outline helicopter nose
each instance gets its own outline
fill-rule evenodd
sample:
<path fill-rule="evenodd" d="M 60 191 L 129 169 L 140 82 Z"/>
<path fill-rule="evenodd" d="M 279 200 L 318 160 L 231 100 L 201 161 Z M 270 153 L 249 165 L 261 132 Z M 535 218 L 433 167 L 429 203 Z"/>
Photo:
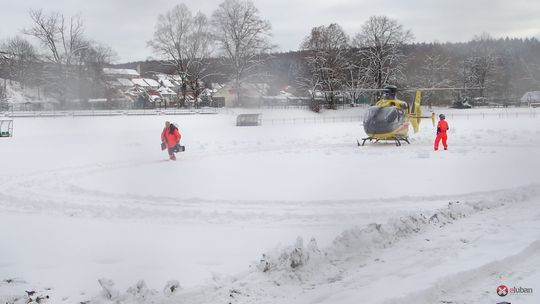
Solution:
<path fill-rule="evenodd" d="M 402 120 L 396 108 L 392 107 L 372 107 L 368 112 L 364 120 L 363 124 L 366 134 L 383 134 L 391 132 L 395 130 L 401 126 Z"/>

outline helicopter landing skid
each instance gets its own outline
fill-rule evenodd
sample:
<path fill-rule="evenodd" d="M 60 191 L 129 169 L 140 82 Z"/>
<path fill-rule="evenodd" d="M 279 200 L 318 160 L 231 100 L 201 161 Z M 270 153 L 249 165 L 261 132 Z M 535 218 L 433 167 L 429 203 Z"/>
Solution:
<path fill-rule="evenodd" d="M 379 142 L 381 140 L 389 141 L 391 140 L 395 142 L 396 146 L 400 146 L 402 145 L 401 142 L 402 141 L 406 142 L 407 144 L 411 144 L 410 143 L 407 137 L 394 137 L 385 139 L 381 139 L 372 137 L 368 137 L 366 138 L 362 138 L 362 144 L 357 140 L 358 147 L 359 146 L 364 146 L 366 141 L 369 140 L 369 142 L 371 142 L 375 141 L 375 143 Z"/>

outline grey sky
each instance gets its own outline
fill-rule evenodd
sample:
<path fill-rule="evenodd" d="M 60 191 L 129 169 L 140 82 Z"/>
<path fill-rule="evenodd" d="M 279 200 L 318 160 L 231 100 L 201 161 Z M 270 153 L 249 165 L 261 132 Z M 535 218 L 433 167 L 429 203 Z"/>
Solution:
<path fill-rule="evenodd" d="M 417 42 L 428 41 L 467 41 L 484 31 L 495 37 L 540 37 L 540 1 L 522 0 L 382 0 L 375 1 L 353 0 L 253 0 L 263 16 L 271 22 L 273 29 L 273 41 L 282 51 L 295 50 L 313 26 L 338 22 L 351 37 L 357 32 L 370 15 L 386 15 L 397 20 L 407 29 L 412 30 Z M 0 0 L 0 40 L 20 33 L 22 29 L 31 25 L 28 13 L 30 9 L 42 8 L 47 12 L 58 11 L 66 15 L 81 14 L 85 23 L 87 37 L 111 46 L 119 54 L 119 62 L 142 60 L 155 56 L 145 43 L 152 38 L 157 16 L 181 2 L 172 0 Z M 209 16 L 222 0 L 185 0 L 184 2 L 194 13 L 199 10 Z"/>

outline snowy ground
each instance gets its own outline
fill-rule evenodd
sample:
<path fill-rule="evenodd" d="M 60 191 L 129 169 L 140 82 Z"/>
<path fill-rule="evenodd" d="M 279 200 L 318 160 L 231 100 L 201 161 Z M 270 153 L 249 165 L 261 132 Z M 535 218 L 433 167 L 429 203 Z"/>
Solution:
<path fill-rule="evenodd" d="M 435 128 L 425 120 L 419 133 L 412 136 L 412 144 L 399 147 L 384 143 L 356 147 L 356 140 L 364 136 L 359 117 L 364 109 L 357 108 L 316 114 L 300 110 L 263 110 L 263 127 L 235 127 L 235 112 L 229 111 L 214 115 L 129 117 L 15 118 L 15 137 L 0 141 L 0 303 L 25 303 L 25 291 L 36 291 L 32 298 L 49 296 L 47 303 L 243 303 L 494 303 L 499 302 L 536 303 L 540 302 L 540 159 L 540 113 L 533 109 L 504 109 L 444 110 L 450 123 L 449 151 L 431 151 Z M 179 123 L 187 151 L 176 162 L 168 161 L 166 154 L 158 149 L 160 132 L 165 119 Z M 494 292 L 499 285 L 533 288 L 534 294 L 500 297 Z M 169 280 L 179 280 L 182 289 L 166 296 L 162 290 Z M 97 279 L 109 278 L 115 286 L 102 282 L 113 296 L 111 301 Z"/>

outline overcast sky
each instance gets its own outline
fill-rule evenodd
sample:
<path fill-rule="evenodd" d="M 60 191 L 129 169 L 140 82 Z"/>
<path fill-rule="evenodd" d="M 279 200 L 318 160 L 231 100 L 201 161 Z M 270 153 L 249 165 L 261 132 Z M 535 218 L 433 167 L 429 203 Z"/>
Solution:
<path fill-rule="evenodd" d="M 351 37 L 356 33 L 370 15 L 384 15 L 395 19 L 407 29 L 411 29 L 417 42 L 428 42 L 467 41 L 485 31 L 494 37 L 540 37 L 540 0 L 388 0 L 253 0 L 262 17 L 269 20 L 272 24 L 273 42 L 283 51 L 296 50 L 303 39 L 314 26 L 335 22 L 340 24 Z M 118 54 L 120 62 L 140 60 L 156 57 L 146 45 L 146 41 L 152 38 L 157 17 L 180 2 L 172 0 L 0 0 L 0 39 L 20 34 L 22 29 L 30 27 L 29 10 L 41 8 L 48 12 L 57 11 L 69 16 L 80 13 L 83 18 L 88 38 L 110 45 Z M 199 10 L 210 16 L 221 0 L 185 0 L 184 2 L 194 13 Z"/>

